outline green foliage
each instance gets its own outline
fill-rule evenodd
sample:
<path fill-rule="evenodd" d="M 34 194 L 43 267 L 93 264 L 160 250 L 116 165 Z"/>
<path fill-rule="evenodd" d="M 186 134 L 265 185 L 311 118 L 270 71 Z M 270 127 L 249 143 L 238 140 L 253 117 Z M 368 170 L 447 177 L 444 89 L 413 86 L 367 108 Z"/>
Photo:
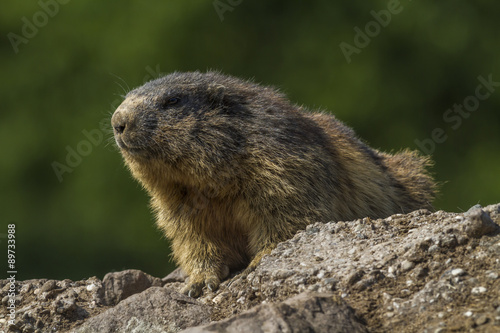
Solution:
<path fill-rule="evenodd" d="M 156 228 L 146 194 L 130 176 L 113 144 L 108 119 L 125 92 L 162 72 L 214 69 L 279 87 L 295 102 L 316 109 L 328 110 L 354 128 L 358 134 L 372 146 L 387 151 L 396 151 L 406 147 L 419 150 L 415 140 L 431 140 L 434 128 L 442 128 L 447 138 L 432 149 L 436 178 L 444 184 L 435 208 L 456 211 L 465 210 L 477 203 L 484 205 L 500 201 L 500 130 L 500 89 L 493 92 L 455 128 L 443 118 L 446 111 L 475 93 L 479 76 L 500 82 L 498 31 L 498 4 L 485 1 L 351 1 L 347 2 L 315 1 L 303 2 L 275 1 L 108 1 L 104 2 L 48 0 L 22 2 L 10 0 L 4 3 L 0 15 L 0 30 L 4 39 L 0 46 L 1 89 L 0 142 L 3 159 L 0 165 L 2 206 L 0 240 L 5 252 L 7 223 L 16 223 L 18 278 L 81 278 L 127 268 L 138 268 L 161 277 L 174 267 L 169 261 L 168 243 Z M 355 45 L 357 31 L 365 31 L 372 28 L 367 45 Z M 375 20 L 393 7 L 398 9 L 383 26 Z M 345 42 L 359 51 L 351 54 L 349 63 L 340 46 Z M 66 167 L 60 182 L 53 168 L 54 161 Z M 85 156 L 73 156 L 67 161 L 68 150 L 85 152 Z M 12 46 L 12 32 L 25 41 Z M 27 21 L 35 24 L 36 32 L 24 27 Z M 95 133 L 94 145 L 84 133 Z"/>

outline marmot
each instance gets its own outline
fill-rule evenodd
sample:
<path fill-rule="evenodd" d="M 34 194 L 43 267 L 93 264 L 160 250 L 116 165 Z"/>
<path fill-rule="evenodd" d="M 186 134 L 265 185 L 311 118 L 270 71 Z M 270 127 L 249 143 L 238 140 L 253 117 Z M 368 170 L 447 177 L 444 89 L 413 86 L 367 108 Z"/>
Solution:
<path fill-rule="evenodd" d="M 246 267 L 250 270 L 279 243 L 290 238 L 299 230 L 314 222 L 343 221 L 366 217 L 379 218 L 423 208 L 430 208 L 436 185 L 426 169 L 431 163 L 428 157 L 420 157 L 416 152 L 404 151 L 394 155 L 373 150 L 360 140 L 351 129 L 331 115 L 321 112 L 308 112 L 305 108 L 291 103 L 278 90 L 216 72 L 202 72 L 173 73 L 149 82 L 127 94 L 123 102 L 114 113 L 111 121 L 116 142 L 130 171 L 149 193 L 159 226 L 171 241 L 174 259 L 190 277 L 184 292 L 193 297 L 199 296 L 204 286 L 214 291 L 230 272 Z"/>

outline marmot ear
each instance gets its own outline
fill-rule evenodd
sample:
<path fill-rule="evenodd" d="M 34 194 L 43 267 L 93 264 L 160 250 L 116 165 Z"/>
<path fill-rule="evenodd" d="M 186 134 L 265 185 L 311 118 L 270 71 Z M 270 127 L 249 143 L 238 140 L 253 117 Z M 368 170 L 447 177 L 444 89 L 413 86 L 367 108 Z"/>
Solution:
<path fill-rule="evenodd" d="M 210 84 L 208 88 L 208 93 L 210 101 L 215 104 L 219 105 L 223 103 L 224 95 L 225 97 L 226 88 L 224 85 L 218 84 Z"/>

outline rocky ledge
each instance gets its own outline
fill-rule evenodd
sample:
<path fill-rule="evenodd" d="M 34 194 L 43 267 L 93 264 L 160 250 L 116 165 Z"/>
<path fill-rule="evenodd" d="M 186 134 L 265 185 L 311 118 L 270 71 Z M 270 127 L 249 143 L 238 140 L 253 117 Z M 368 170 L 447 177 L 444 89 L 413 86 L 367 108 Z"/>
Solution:
<path fill-rule="evenodd" d="M 500 332 L 500 204 L 485 207 L 475 206 L 465 213 L 431 212 L 425 210 L 374 220 L 367 218 L 349 222 L 317 223 L 296 234 L 294 238 L 281 244 L 269 255 L 265 257 L 255 271 L 246 276 L 236 275 L 221 284 L 220 289 L 213 293 L 206 291 L 200 299 L 192 299 L 178 292 L 184 284 L 184 275 L 178 270 L 162 279 L 134 270 L 110 273 L 101 280 L 95 277 L 80 281 L 38 279 L 15 283 L 15 310 L 13 318 L 9 309 L 12 292 L 10 280 L 0 280 L 2 306 L 0 312 L 0 332 L 180 332 L 343 332 Z"/>

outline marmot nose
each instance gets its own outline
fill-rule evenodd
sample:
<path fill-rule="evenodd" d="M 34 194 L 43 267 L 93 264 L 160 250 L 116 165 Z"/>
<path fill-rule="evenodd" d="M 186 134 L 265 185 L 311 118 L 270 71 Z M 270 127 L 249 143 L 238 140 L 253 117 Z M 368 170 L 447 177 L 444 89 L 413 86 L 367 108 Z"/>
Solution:
<path fill-rule="evenodd" d="M 116 134 L 122 134 L 125 130 L 127 126 L 127 122 L 126 118 L 121 111 L 117 110 L 113 115 L 111 119 L 111 124 Z"/>
<path fill-rule="evenodd" d="M 119 134 L 121 134 L 125 131 L 126 125 L 117 125 L 119 126 L 115 126 L 113 127 L 115 131 Z"/>
<path fill-rule="evenodd" d="M 137 123 L 139 119 L 137 111 L 138 105 L 140 106 L 140 102 L 136 99 L 129 97 L 118 106 L 111 119 L 111 124 L 113 128 L 115 136 L 131 135 L 131 133 L 136 131 L 137 127 Z"/>

